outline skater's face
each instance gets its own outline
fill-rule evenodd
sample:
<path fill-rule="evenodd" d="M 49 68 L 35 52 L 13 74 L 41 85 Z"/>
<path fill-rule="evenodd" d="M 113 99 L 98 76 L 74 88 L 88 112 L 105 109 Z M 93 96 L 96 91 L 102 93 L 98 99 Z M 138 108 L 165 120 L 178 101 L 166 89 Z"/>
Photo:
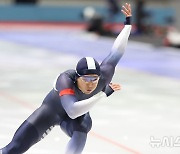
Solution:
<path fill-rule="evenodd" d="M 89 75 L 85 75 L 81 76 L 77 79 L 77 83 L 78 87 L 83 93 L 88 94 L 92 93 L 96 88 L 98 84 L 99 78 L 99 76 L 95 74 L 91 74 Z"/>

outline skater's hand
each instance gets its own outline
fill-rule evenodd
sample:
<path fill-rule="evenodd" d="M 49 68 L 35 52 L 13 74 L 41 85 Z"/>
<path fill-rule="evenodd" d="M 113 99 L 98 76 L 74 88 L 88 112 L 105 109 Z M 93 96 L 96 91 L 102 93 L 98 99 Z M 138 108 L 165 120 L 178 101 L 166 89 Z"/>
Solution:
<path fill-rule="evenodd" d="M 105 89 L 101 90 L 106 94 L 107 97 L 111 95 L 112 93 L 121 89 L 121 86 L 118 84 L 111 83 L 107 86 L 103 88 Z"/>
<path fill-rule="evenodd" d="M 131 9 L 131 5 L 128 3 L 126 3 L 125 6 L 123 4 L 121 12 L 127 17 L 131 17 L 132 16 Z"/>
<path fill-rule="evenodd" d="M 120 84 L 110 83 L 109 86 L 115 91 L 121 90 L 121 88 Z"/>

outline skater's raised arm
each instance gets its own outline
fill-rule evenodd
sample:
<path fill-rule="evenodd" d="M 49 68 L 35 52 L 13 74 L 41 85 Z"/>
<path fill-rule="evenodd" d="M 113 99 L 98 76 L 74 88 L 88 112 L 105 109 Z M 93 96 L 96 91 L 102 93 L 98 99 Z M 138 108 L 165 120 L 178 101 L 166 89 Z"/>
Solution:
<path fill-rule="evenodd" d="M 122 10 L 121 10 L 123 14 L 124 14 L 126 18 L 125 25 L 123 29 L 118 36 L 115 41 L 113 45 L 110 53 L 104 60 L 101 65 L 113 65 L 111 66 L 115 67 L 123 55 L 126 47 L 127 45 L 128 40 L 131 30 L 131 16 L 132 18 L 131 9 L 131 5 L 127 3 L 126 4 L 125 6 L 122 6 Z"/>

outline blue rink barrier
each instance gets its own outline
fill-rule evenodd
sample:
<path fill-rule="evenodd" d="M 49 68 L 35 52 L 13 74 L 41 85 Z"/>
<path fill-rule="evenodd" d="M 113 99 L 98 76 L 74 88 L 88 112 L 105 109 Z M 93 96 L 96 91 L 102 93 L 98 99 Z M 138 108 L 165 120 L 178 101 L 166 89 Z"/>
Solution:
<path fill-rule="evenodd" d="M 0 21 L 19 21 L 24 22 L 28 21 L 35 22 L 82 22 L 84 21 L 82 17 L 81 18 L 81 14 L 84 8 L 88 6 L 84 5 L 78 6 L 49 6 L 29 5 L 1 5 L 0 8 Z M 175 13 L 175 11 L 170 7 L 166 8 L 146 8 L 146 11 L 152 16 L 146 20 L 144 21 L 149 23 L 150 22 L 157 25 L 162 25 L 167 24 L 166 19 L 170 17 L 174 17 Z M 93 6 L 99 14 L 106 18 L 108 14 L 108 10 L 106 7 L 100 6 Z M 122 22 L 124 21 L 124 17 L 123 17 L 120 12 L 115 18 L 115 22 Z M 137 12 L 134 12 L 134 21 L 135 19 L 135 13 Z"/>

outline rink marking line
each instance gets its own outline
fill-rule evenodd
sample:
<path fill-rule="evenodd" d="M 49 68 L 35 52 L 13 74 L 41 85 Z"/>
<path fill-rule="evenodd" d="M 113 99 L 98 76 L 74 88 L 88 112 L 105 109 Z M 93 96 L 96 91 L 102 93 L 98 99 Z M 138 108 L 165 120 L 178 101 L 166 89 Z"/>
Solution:
<path fill-rule="evenodd" d="M 112 139 L 106 137 L 96 133 L 92 131 L 91 130 L 90 134 L 95 137 L 102 140 L 115 146 L 129 152 L 133 154 L 141 154 L 141 153 L 134 150 L 133 149 L 121 144 L 117 142 L 112 140 Z"/>
<path fill-rule="evenodd" d="M 17 103 L 18 104 L 23 106 L 29 109 L 33 109 L 35 108 L 31 105 L 29 105 L 31 104 L 27 102 L 22 100 L 23 99 L 20 99 L 17 97 L 4 92 L 0 91 L 0 96 L 1 96 L 8 99 L 8 100 L 12 100 L 12 101 Z"/>
<path fill-rule="evenodd" d="M 49 31 L 49 28 L 54 29 L 63 29 L 61 28 L 66 29 L 85 29 L 86 27 L 86 25 L 82 23 L 78 23 L 64 22 L 57 22 L 53 23 L 47 22 L 2 22 L 0 26 L 0 30 L 24 30 L 28 29 L 43 30 L 41 29 L 45 30 L 48 29 Z"/>
<path fill-rule="evenodd" d="M 137 150 L 133 150 L 133 149 L 123 145 L 115 141 L 114 141 L 111 139 L 96 133 L 92 131 L 90 131 L 90 135 L 94 136 L 96 138 L 106 142 L 110 144 L 126 151 L 132 154 L 140 154 L 142 153 L 135 151 Z M 17 97 L 5 92 L 0 91 L 0 96 L 12 101 L 24 107 L 29 109 L 33 109 L 34 111 L 35 107 L 32 106 L 34 105 L 29 105 L 31 104 L 26 101 L 22 101 L 24 100 L 20 99 Z"/>

